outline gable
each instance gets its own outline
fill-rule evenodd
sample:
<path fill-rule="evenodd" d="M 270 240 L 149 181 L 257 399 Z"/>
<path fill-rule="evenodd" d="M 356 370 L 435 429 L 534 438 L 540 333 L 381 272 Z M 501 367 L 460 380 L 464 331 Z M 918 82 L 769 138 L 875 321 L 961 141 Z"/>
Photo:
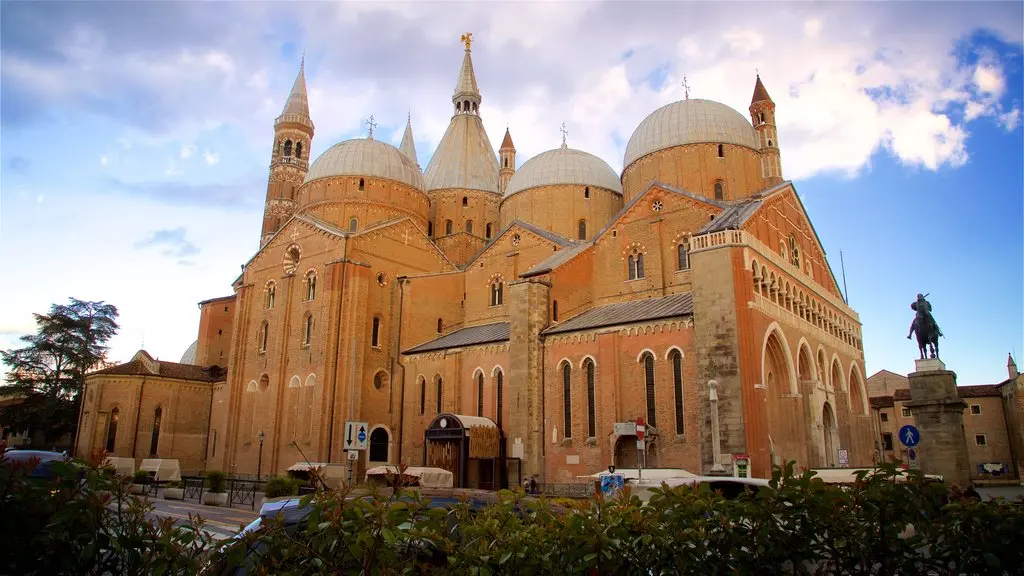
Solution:
<path fill-rule="evenodd" d="M 294 244 L 298 244 L 302 255 L 305 256 L 313 252 L 328 251 L 343 245 L 343 241 L 348 235 L 344 232 L 328 224 L 305 215 L 293 215 L 246 263 L 243 267 L 243 278 L 249 270 L 260 270 L 267 267 L 279 264 L 283 266 L 285 251 Z"/>
<path fill-rule="evenodd" d="M 427 235 L 408 216 L 371 226 L 361 231 L 349 235 L 352 250 L 390 259 L 397 263 L 399 267 L 424 272 L 447 272 L 457 268 Z"/>
<path fill-rule="evenodd" d="M 844 299 L 819 237 L 792 183 L 787 182 L 760 197 L 758 206 L 745 220 L 739 228 L 747 232 L 764 244 L 773 252 L 783 256 L 790 262 L 791 252 L 789 241 L 792 234 L 800 251 L 800 268 L 806 274 L 810 274 L 814 281 L 839 298 Z"/>
<path fill-rule="evenodd" d="M 616 228 L 626 223 L 658 217 L 667 220 L 674 220 L 682 213 L 689 212 L 697 218 L 690 223 L 691 233 L 696 233 L 702 224 L 712 220 L 711 215 L 716 216 L 728 208 L 728 204 L 712 200 L 696 194 L 658 182 L 652 182 L 646 189 L 631 200 L 595 236 L 591 242 L 597 245 L 605 235 L 611 235 Z"/>
<path fill-rule="evenodd" d="M 577 243 L 553 233 L 519 220 L 514 220 L 501 231 L 482 249 L 467 262 L 466 269 L 470 269 L 482 258 L 490 257 L 497 253 L 505 254 L 512 252 L 521 251 L 524 246 L 534 246 L 538 244 L 549 246 L 553 251 L 576 245 Z"/>

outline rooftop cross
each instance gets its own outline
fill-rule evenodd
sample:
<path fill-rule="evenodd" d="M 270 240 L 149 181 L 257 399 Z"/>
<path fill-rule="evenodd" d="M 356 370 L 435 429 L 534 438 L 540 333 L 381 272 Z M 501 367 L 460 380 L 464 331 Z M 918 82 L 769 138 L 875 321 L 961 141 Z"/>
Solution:
<path fill-rule="evenodd" d="M 373 130 L 377 125 L 374 121 L 374 116 L 371 114 L 367 120 L 366 123 L 369 129 L 369 139 L 373 139 Z"/>
<path fill-rule="evenodd" d="M 467 32 L 461 35 L 460 41 L 464 42 L 466 51 L 470 51 L 471 44 L 473 40 L 472 33 Z"/>
<path fill-rule="evenodd" d="M 565 122 L 563 122 L 560 129 L 562 136 L 562 147 L 566 147 L 566 137 L 568 133 L 566 129 L 566 125 Z"/>
<path fill-rule="evenodd" d="M 684 95 L 685 99 L 689 100 L 689 85 L 688 85 L 686 76 L 684 76 L 681 84 L 684 89 Z"/>

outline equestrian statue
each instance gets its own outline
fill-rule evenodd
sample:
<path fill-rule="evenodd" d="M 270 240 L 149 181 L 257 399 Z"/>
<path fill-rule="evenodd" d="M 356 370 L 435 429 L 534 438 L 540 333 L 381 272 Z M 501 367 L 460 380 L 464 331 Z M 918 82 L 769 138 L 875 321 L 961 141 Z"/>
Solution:
<path fill-rule="evenodd" d="M 912 335 L 916 333 L 921 359 L 932 358 L 938 358 L 938 338 L 943 335 L 931 313 L 932 306 L 926 299 L 926 295 L 918 294 L 916 301 L 911 304 L 911 309 L 917 312 L 912 322 L 907 339 L 911 339 Z"/>

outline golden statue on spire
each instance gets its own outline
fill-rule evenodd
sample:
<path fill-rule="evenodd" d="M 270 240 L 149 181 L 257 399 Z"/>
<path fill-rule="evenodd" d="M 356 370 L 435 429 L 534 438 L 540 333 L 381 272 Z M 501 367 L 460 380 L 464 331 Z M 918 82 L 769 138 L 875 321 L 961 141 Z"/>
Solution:
<path fill-rule="evenodd" d="M 463 33 L 460 39 L 463 43 L 464 41 L 466 51 L 470 51 L 471 44 L 473 40 L 472 33 Z"/>

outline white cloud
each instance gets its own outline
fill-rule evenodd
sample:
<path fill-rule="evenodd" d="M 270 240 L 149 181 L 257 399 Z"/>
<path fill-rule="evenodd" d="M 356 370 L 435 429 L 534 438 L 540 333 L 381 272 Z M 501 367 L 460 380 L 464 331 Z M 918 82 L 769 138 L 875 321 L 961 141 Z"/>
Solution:
<path fill-rule="evenodd" d="M 188 144 L 182 146 L 180 150 L 180 157 L 182 160 L 186 160 L 190 158 L 196 151 L 196 146 L 192 144 Z"/>
<path fill-rule="evenodd" d="M 1010 111 L 1000 115 L 999 120 L 999 124 L 1008 132 L 1012 132 L 1020 125 L 1021 119 L 1021 110 L 1019 107 L 1015 107 Z"/>
<path fill-rule="evenodd" d="M 1002 70 L 997 65 L 985 64 L 980 64 L 975 68 L 974 81 L 982 92 L 998 97 L 1001 96 L 1005 88 L 1005 81 Z"/>
<path fill-rule="evenodd" d="M 220 153 L 216 152 L 212 152 L 208 150 L 204 150 L 203 157 L 205 163 L 209 166 L 213 166 L 217 165 L 220 161 Z"/>
<path fill-rule="evenodd" d="M 819 36 L 822 29 L 822 22 L 817 19 L 811 19 L 804 22 L 803 28 L 805 36 L 809 38 L 816 38 Z"/>

